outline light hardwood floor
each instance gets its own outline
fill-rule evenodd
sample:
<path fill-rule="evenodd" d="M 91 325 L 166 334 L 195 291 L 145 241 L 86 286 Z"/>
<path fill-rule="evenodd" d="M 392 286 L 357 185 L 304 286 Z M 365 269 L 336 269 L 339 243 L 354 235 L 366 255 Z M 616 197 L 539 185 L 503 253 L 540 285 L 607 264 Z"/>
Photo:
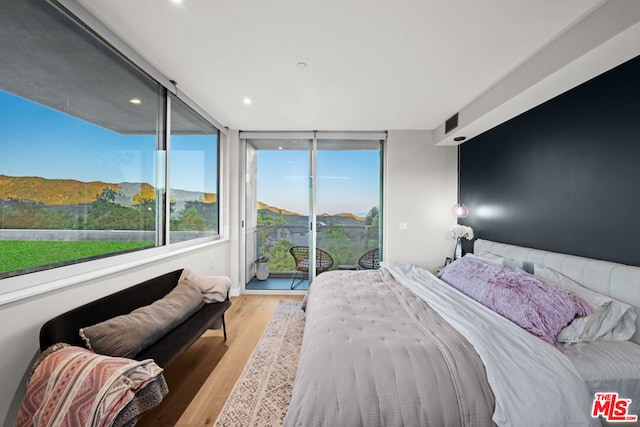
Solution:
<path fill-rule="evenodd" d="M 229 394 L 266 327 L 279 301 L 301 301 L 303 296 L 263 295 L 242 295 L 231 299 L 232 305 L 225 315 L 227 330 L 227 342 L 223 338 L 222 330 L 208 331 L 188 350 L 166 368 L 164 373 L 169 389 L 169 393 L 158 407 L 144 415 L 136 425 L 141 427 L 172 426 L 209 426 L 213 425 Z"/>

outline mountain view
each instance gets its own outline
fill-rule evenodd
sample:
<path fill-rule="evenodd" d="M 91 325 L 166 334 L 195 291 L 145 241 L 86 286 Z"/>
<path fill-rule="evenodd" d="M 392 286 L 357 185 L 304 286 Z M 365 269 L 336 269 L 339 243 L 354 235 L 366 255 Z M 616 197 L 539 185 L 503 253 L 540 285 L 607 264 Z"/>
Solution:
<path fill-rule="evenodd" d="M 115 203 L 125 206 L 129 206 L 139 203 L 137 199 L 155 200 L 155 188 L 147 183 L 110 183 L 98 181 L 89 182 L 67 179 L 48 179 L 40 177 L 14 177 L 0 174 L 0 200 L 15 200 L 42 204 L 48 206 L 56 206 L 86 204 L 92 203 L 101 192 L 106 188 L 113 190 L 116 194 Z M 198 200 L 207 203 L 214 203 L 218 200 L 216 194 L 179 190 L 172 190 L 171 194 L 172 200 L 179 204 L 188 201 Z"/>
<path fill-rule="evenodd" d="M 122 206 L 131 206 L 137 204 L 142 200 L 155 200 L 155 187 L 148 183 L 122 182 L 117 183 L 97 181 L 85 182 L 73 179 L 49 179 L 36 176 L 9 176 L 0 174 L 0 200 L 28 202 L 50 206 L 83 205 L 93 203 L 105 188 L 115 191 L 115 198 L 114 202 Z M 176 204 L 177 211 L 187 202 L 196 200 L 205 203 L 217 203 L 217 194 L 173 189 L 171 193 L 171 201 Z M 324 212 L 318 216 L 332 224 L 338 222 L 355 225 L 357 221 L 364 221 L 365 218 L 352 213 L 345 212 L 333 215 Z M 304 215 L 258 201 L 257 211 L 264 211 L 291 217 L 297 216 L 307 218 Z"/>
<path fill-rule="evenodd" d="M 304 215 L 269 205 L 258 200 L 257 205 L 257 211 L 267 211 L 276 214 L 281 214 L 284 216 L 297 216 L 307 218 L 306 215 Z M 333 217 L 345 219 L 347 223 L 351 219 L 358 221 L 364 221 L 366 218 L 350 213 L 341 213 L 333 215 L 327 213 L 323 213 L 318 216 L 324 219 L 326 219 Z"/>
<path fill-rule="evenodd" d="M 20 177 L 0 175 L 0 229 L 25 230 L 59 230 L 58 239 L 65 240 L 64 232 L 75 230 L 126 230 L 147 232 L 156 230 L 155 199 L 155 188 L 147 183 L 88 181 L 65 179 L 48 179 L 40 177 Z M 294 265 L 288 249 L 295 245 L 308 245 L 309 216 L 258 201 L 257 206 L 257 256 L 266 256 L 270 259 L 269 268 L 273 271 L 293 271 Z M 349 212 L 335 214 L 321 213 L 317 219 L 318 244 L 324 249 L 330 252 L 337 265 L 354 264 L 360 255 L 378 244 L 378 210 L 373 206 L 365 218 Z M 216 194 L 182 190 L 172 190 L 170 194 L 170 231 L 193 232 L 217 231 L 218 210 Z M 146 234 L 140 233 L 138 245 L 152 245 Z M 97 240 L 101 238 L 86 234 L 84 239 Z M 4 267 L 9 270 L 17 267 Z"/>
<path fill-rule="evenodd" d="M 136 183 L 124 182 L 118 183 L 97 181 L 89 182 L 65 179 L 48 179 L 40 177 L 17 177 L 0 175 L 0 229 L 65 230 L 127 230 L 150 231 L 156 230 L 156 189 L 148 183 Z M 218 215 L 217 198 L 215 194 L 183 190 L 172 190 L 169 196 L 170 212 L 170 230 L 192 232 L 217 232 Z"/>
<path fill-rule="evenodd" d="M 10 201 L 16 203 L 29 203 L 51 207 L 75 209 L 80 205 L 89 205 L 97 200 L 105 189 L 113 191 L 115 204 L 122 206 L 129 207 L 148 201 L 155 200 L 155 187 L 147 183 L 136 183 L 124 182 L 118 183 L 97 181 L 87 182 L 69 179 L 50 179 L 39 177 L 21 177 L 9 176 L 0 174 L 0 201 L 4 201 L 4 207 Z M 175 189 L 170 194 L 171 202 L 174 206 L 176 211 L 181 211 L 187 203 L 196 201 L 202 203 L 209 204 L 217 202 L 217 195 L 213 193 L 206 193 Z M 258 201 L 257 210 L 265 217 L 276 215 L 281 215 L 286 218 L 285 223 L 293 225 L 307 224 L 307 216 L 283 208 L 277 207 Z M 318 220 L 324 225 L 340 224 L 345 225 L 358 225 L 365 221 L 364 217 L 351 213 L 343 213 L 335 214 L 321 213 Z"/>
<path fill-rule="evenodd" d="M 0 278 L 26 269 L 33 271 L 52 265 L 155 246 L 156 224 L 156 190 L 151 184 L 124 182 L 118 183 L 97 181 L 89 182 L 66 179 L 48 179 L 40 177 L 19 177 L 0 175 L 0 254 Z M 182 190 L 171 191 L 169 199 L 171 243 L 211 235 L 218 232 L 218 211 L 216 194 Z"/>

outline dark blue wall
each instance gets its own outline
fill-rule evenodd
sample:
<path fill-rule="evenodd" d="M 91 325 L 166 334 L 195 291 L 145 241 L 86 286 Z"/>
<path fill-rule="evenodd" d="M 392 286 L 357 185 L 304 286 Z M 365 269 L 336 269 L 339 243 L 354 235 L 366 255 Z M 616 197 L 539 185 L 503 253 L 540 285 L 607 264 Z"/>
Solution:
<path fill-rule="evenodd" d="M 461 152 L 461 201 L 470 207 L 470 215 L 460 222 L 472 227 L 479 238 L 640 266 L 640 118 L 640 57 L 637 57 L 463 144 Z"/>

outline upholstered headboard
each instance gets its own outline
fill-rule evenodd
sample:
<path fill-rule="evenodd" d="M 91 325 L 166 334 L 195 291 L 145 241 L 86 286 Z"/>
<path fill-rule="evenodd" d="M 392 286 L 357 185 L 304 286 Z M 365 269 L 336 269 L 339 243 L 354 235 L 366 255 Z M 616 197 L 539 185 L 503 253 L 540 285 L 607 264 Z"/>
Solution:
<path fill-rule="evenodd" d="M 523 247 L 479 239 L 474 242 L 474 253 L 480 255 L 487 253 L 495 254 L 507 258 L 544 265 L 561 273 L 587 288 L 634 306 L 635 310 L 638 315 L 636 322 L 636 332 L 631 340 L 640 344 L 640 268 L 611 262 Z"/>

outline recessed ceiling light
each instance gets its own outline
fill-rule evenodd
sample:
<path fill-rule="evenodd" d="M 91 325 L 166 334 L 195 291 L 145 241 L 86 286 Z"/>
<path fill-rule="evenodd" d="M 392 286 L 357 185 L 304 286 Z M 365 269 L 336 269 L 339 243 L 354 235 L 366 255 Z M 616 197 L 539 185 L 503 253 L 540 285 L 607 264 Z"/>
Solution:
<path fill-rule="evenodd" d="M 141 100 L 137 98 L 133 98 L 128 101 L 131 103 L 137 105 L 141 104 Z"/>
<path fill-rule="evenodd" d="M 177 4 L 182 4 L 183 1 L 181 0 L 170 0 L 172 3 Z"/>
<path fill-rule="evenodd" d="M 303 69 L 307 68 L 308 64 L 305 62 L 299 62 L 295 65 L 298 67 L 296 68 Z"/>
<path fill-rule="evenodd" d="M 243 98 L 243 102 L 245 105 L 249 105 L 253 103 L 252 102 L 251 98 L 247 97 L 245 97 Z"/>

